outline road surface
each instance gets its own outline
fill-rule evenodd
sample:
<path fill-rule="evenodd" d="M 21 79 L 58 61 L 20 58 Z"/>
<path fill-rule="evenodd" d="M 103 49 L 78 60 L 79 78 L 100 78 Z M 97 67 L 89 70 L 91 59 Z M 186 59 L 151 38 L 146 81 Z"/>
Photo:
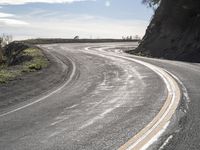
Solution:
<path fill-rule="evenodd" d="M 131 56 L 122 52 L 120 48 L 135 47 L 136 43 L 108 43 L 106 44 L 59 44 L 45 45 L 41 46 L 44 50 L 49 52 L 65 64 L 71 63 L 71 71 L 67 80 L 55 90 L 52 91 L 47 94 L 30 100 L 26 103 L 19 104 L 15 107 L 9 108 L 0 114 L 0 149 L 7 150 L 50 150 L 96 149 L 117 149 L 122 146 L 144 128 L 154 119 L 164 105 L 169 94 L 168 89 L 165 82 L 161 76 L 149 67 L 137 62 L 131 60 L 132 58 L 144 61 L 165 68 L 176 76 L 181 80 L 179 84 L 185 85 L 188 85 L 187 89 L 196 90 L 196 95 L 198 95 L 198 82 L 191 82 L 195 79 L 198 72 L 199 65 L 161 60 L 148 59 Z M 176 143 L 170 145 L 175 146 L 180 143 L 178 139 Z M 156 145 L 163 147 L 163 142 Z M 182 149 L 187 143 L 182 143 Z M 187 91 L 184 92 L 185 96 L 187 96 Z M 188 84 L 188 78 L 191 79 Z M 168 136 L 174 135 L 170 133 Z M 189 100 L 188 96 L 186 100 Z"/>

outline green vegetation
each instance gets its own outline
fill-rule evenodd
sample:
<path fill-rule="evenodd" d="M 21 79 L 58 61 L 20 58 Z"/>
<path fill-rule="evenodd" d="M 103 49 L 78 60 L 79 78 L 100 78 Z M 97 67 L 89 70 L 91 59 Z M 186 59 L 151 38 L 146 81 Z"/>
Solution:
<path fill-rule="evenodd" d="M 27 57 L 26 56 L 32 57 L 32 59 L 30 61 L 24 62 L 22 66 L 23 66 L 23 72 L 31 72 L 39 70 L 48 66 L 48 61 L 44 56 L 40 50 L 35 48 L 31 48 L 24 50 L 23 55 L 23 56 Z"/>
<path fill-rule="evenodd" d="M 42 69 L 48 66 L 48 61 L 46 57 L 43 54 L 40 49 L 36 48 L 30 48 L 26 49 L 22 52 L 20 57 L 19 58 L 20 62 L 19 60 L 18 63 L 14 65 L 2 64 L 0 66 L 0 83 L 5 83 L 10 80 L 14 80 L 15 79 L 21 75 L 28 72 L 34 72 Z"/>
<path fill-rule="evenodd" d="M 5 83 L 10 80 L 11 80 L 20 75 L 20 71 L 16 70 L 14 71 L 4 68 L 3 67 L 0 71 L 0 83 Z"/>
<path fill-rule="evenodd" d="M 149 6 L 149 7 L 153 7 L 158 4 L 161 0 L 142 0 L 142 4 L 143 3 Z"/>
<path fill-rule="evenodd" d="M 152 57 L 150 53 L 147 51 L 143 52 L 137 51 L 136 49 L 134 50 L 128 50 L 124 52 L 131 54 L 138 56 L 147 57 Z"/>

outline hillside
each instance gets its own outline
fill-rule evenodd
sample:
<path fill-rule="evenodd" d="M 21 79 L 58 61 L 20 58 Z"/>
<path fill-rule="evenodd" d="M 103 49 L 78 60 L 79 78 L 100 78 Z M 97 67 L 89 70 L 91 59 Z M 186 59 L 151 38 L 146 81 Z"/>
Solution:
<path fill-rule="evenodd" d="M 162 0 L 160 5 L 156 11 L 154 16 L 151 22 L 146 31 L 146 33 L 141 43 L 137 49 L 137 53 L 143 53 L 155 57 L 163 58 L 167 59 L 180 60 L 192 62 L 200 62 L 200 0 Z"/>

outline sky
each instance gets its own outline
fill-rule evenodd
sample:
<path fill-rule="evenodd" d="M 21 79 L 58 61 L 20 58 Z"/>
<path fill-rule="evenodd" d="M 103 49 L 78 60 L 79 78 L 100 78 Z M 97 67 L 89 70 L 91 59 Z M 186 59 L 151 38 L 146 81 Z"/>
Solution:
<path fill-rule="evenodd" d="M 141 37 L 143 36 L 151 18 L 153 14 L 153 10 L 149 8 L 141 3 L 142 0 L 0 0 L 0 33 L 10 34 L 14 37 L 12 38 L 20 40 L 22 39 L 37 38 L 72 38 L 78 35 L 81 38 L 120 38 L 123 36 L 133 36 L 138 35 Z"/>

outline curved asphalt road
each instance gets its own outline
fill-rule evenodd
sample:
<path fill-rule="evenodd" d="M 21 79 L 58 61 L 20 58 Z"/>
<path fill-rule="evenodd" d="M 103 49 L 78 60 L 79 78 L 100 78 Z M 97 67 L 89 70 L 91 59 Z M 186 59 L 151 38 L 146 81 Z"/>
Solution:
<path fill-rule="evenodd" d="M 73 65 L 70 79 L 57 91 L 44 98 L 37 98 L 30 104 L 18 106 L 17 110 L 9 110 L 0 116 L 0 149 L 7 150 L 19 150 L 60 149 L 117 149 L 126 142 L 154 118 L 159 111 L 166 99 L 166 88 L 164 83 L 158 75 L 148 68 L 137 63 L 113 56 L 108 56 L 99 53 L 99 47 L 102 47 L 102 44 L 95 44 L 96 48 L 85 50 L 85 48 L 95 46 L 87 44 L 56 44 L 54 45 L 47 45 L 42 47 L 64 62 L 69 59 Z M 121 47 L 128 46 L 120 43 L 116 45 Z"/>
<path fill-rule="evenodd" d="M 163 105 L 167 96 L 167 88 L 160 76 L 148 68 L 135 62 L 115 56 L 116 55 L 123 55 L 126 57 L 133 57 L 122 52 L 121 48 L 137 46 L 136 44 L 124 43 L 108 43 L 106 44 L 61 44 L 45 45 L 41 47 L 51 53 L 65 64 L 69 59 L 71 62 L 71 74 L 68 79 L 58 90 L 51 93 L 45 97 L 33 99 L 31 103 L 24 105 L 19 105 L 13 110 L 8 109 L 5 113 L 0 114 L 0 149 L 5 150 L 52 150 L 95 149 L 117 149 L 125 143 L 149 123 L 157 114 Z M 177 62 L 140 58 L 136 57 L 136 59 L 140 59 L 165 68 L 174 74 L 185 83 L 191 74 L 187 73 L 188 69 L 193 73 L 195 79 L 198 71 L 199 65 L 184 64 Z M 190 81 L 187 88 L 193 89 L 194 84 L 198 88 L 198 84 Z M 176 147 L 178 142 L 172 145 Z"/>

